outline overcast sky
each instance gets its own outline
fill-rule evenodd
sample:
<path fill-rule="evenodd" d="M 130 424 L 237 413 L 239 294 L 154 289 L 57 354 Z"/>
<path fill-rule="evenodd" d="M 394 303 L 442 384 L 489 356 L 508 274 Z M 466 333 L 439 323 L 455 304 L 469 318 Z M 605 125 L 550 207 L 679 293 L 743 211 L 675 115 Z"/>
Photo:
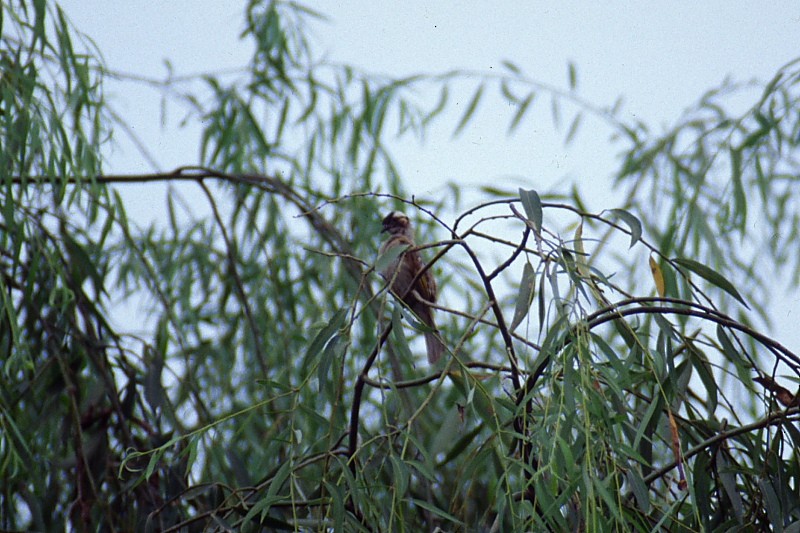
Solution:
<path fill-rule="evenodd" d="M 314 26 L 315 43 L 333 60 L 348 62 L 371 71 L 397 76 L 421 72 L 435 73 L 458 68 L 485 70 L 500 68 L 502 60 L 511 60 L 536 80 L 565 87 L 568 61 L 577 65 L 580 96 L 598 105 L 609 105 L 623 95 L 627 113 L 656 126 L 673 122 L 682 110 L 729 75 L 736 80 L 769 79 L 779 67 L 800 54 L 800 1 L 598 2 L 442 1 L 408 0 L 401 2 L 354 1 L 323 1 L 312 4 L 330 20 Z M 252 47 L 238 38 L 243 27 L 243 2 L 211 0 L 158 2 L 146 1 L 67 0 L 61 3 L 76 25 L 95 40 L 110 68 L 159 78 L 165 74 L 164 60 L 168 59 L 178 74 L 243 66 L 249 57 Z M 489 145 L 475 148 L 474 160 L 492 159 L 492 166 L 463 165 L 476 175 L 463 177 L 477 183 L 484 172 L 531 174 L 534 161 L 505 148 L 502 154 L 515 156 L 501 169 L 494 160 L 497 146 L 518 140 L 526 147 L 531 144 L 522 130 L 519 139 L 506 139 L 502 126 L 482 139 Z M 108 83 L 111 98 L 138 122 L 132 125 L 149 136 L 150 127 L 158 135 L 158 100 L 151 91 Z M 197 143 L 156 145 L 155 153 L 166 168 L 197 158 Z M 124 153 L 109 162 L 114 170 L 145 168 L 137 153 Z M 563 161 L 553 170 L 559 154 L 550 154 L 552 161 L 536 159 L 536 171 L 564 175 Z M 447 161 L 445 167 L 459 162 Z"/>
<path fill-rule="evenodd" d="M 347 2 L 325 1 L 313 3 L 314 8 L 328 15 L 329 21 L 314 25 L 314 42 L 332 60 L 354 64 L 368 71 L 395 76 L 422 72 L 433 73 L 459 68 L 487 71 L 500 68 L 503 60 L 511 60 L 536 81 L 567 88 L 567 64 L 573 61 L 578 71 L 580 97 L 599 106 L 609 106 L 622 95 L 625 117 L 640 119 L 657 130 L 675 122 L 683 110 L 727 77 L 737 81 L 769 80 L 780 66 L 800 55 L 800 5 L 799 1 L 543 2 L 497 1 L 425 1 L 381 2 L 372 0 Z M 541 189 L 574 179 L 603 193 L 592 197 L 591 209 L 619 207 L 606 182 L 616 163 L 608 139 L 609 131 L 600 124 L 586 123 L 572 147 L 564 147 L 559 136 L 552 135 L 552 124 L 528 121 L 512 139 L 505 136 L 509 113 L 485 107 L 474 125 L 457 140 L 451 141 L 452 124 L 428 138 L 426 144 L 398 142 L 397 153 L 410 190 L 419 195 L 434 194 L 448 179 L 467 184 L 495 183 L 507 175 L 530 180 L 531 187 Z M 68 0 L 60 3 L 76 26 L 94 39 L 110 69 L 163 78 L 167 58 L 178 75 L 244 66 L 253 48 L 241 40 L 243 2 L 214 0 L 146 1 Z M 130 121 L 130 125 L 151 149 L 163 171 L 198 161 L 198 131 L 174 129 L 179 113 L 170 114 L 166 130 L 159 124 L 159 97 L 153 90 L 129 84 L 107 83 L 107 96 Z M 137 151 L 123 142 L 108 160 L 107 172 L 140 172 L 153 170 Z M 792 320 L 799 312 L 796 292 L 783 301 L 777 337 L 797 349 L 800 337 Z M 145 216 L 156 207 L 149 195 L 131 199 L 130 213 Z M 472 92 L 460 95 L 466 102 Z"/>

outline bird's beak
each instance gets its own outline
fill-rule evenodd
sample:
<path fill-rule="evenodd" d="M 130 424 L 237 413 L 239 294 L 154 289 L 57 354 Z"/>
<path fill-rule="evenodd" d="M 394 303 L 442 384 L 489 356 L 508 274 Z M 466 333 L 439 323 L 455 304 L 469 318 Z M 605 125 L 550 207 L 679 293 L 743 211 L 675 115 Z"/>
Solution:
<path fill-rule="evenodd" d="M 380 233 L 384 233 L 384 232 L 388 231 L 388 227 L 385 225 L 384 224 Z"/>

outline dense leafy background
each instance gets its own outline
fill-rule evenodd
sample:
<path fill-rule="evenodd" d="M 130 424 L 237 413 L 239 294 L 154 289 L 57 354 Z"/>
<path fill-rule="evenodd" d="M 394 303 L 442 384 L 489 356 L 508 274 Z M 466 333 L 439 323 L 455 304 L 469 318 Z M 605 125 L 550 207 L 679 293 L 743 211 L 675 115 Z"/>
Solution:
<path fill-rule="evenodd" d="M 125 123 L 102 91 L 108 71 L 89 42 L 70 26 L 57 6 L 39 2 L 2 5 L 0 128 L 2 179 L 0 351 L 0 528 L 73 530 L 300 529 L 590 530 L 798 530 L 798 356 L 767 336 L 775 271 L 798 281 L 798 167 L 800 70 L 796 61 L 779 70 L 745 114 L 729 116 L 725 102 L 744 87 L 728 85 L 711 90 L 667 132 L 657 132 L 579 99 L 574 66 L 563 92 L 538 84 L 510 62 L 499 75 L 461 72 L 390 80 L 319 59 L 304 34 L 315 12 L 292 3 L 251 3 L 245 34 L 256 50 L 246 70 L 234 79 L 212 75 L 163 83 L 164 99 L 185 106 L 204 126 L 199 160 L 165 175 L 111 176 L 103 173 L 103 150 Z M 456 135 L 471 126 L 476 111 L 500 98 L 516 107 L 507 129 L 513 134 L 542 95 L 552 102 L 554 122 L 570 143 L 586 114 L 607 123 L 621 166 L 612 178 L 625 201 L 588 213 L 580 187 L 561 194 L 487 183 L 480 202 L 463 206 L 456 183 L 445 198 L 417 198 L 407 193 L 388 144 L 399 136 L 421 137 L 434 122 L 452 120 L 453 93 L 469 90 L 451 127 Z M 380 214 L 397 207 L 412 215 L 443 294 L 437 318 L 452 355 L 440 368 L 422 364 L 419 335 L 374 272 Z M 144 226 L 126 216 L 126 183 L 168 182 L 164 221 Z"/>

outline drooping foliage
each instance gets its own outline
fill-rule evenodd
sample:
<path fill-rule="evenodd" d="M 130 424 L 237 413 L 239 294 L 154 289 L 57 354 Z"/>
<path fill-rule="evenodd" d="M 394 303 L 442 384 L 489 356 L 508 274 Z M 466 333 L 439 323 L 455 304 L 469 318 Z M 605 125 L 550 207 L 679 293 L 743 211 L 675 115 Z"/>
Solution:
<path fill-rule="evenodd" d="M 666 132 L 623 120 L 617 107 L 602 108 L 580 99 L 574 65 L 563 90 L 538 82 L 507 61 L 501 74 L 457 72 L 392 80 L 323 60 L 305 36 L 320 14 L 295 3 L 251 1 L 244 31 L 256 51 L 239 73 L 150 82 L 203 133 L 197 159 L 172 172 L 133 176 L 107 175 L 104 159 L 125 121 L 105 95 L 102 83 L 114 72 L 57 6 L 38 1 L 3 4 L 0 50 L 0 152 L 2 171 L 0 238 L 0 529 L 147 530 L 218 529 L 453 530 L 790 530 L 800 524 L 797 397 L 800 357 L 768 335 L 777 272 L 796 282 L 800 268 L 797 255 L 800 68 L 791 62 L 762 87 L 726 85 L 710 91 Z M 579 127 L 590 119 L 606 128 L 621 165 L 609 179 L 622 193 L 623 203 L 590 213 L 580 186 L 554 192 L 487 182 L 478 202 L 465 204 L 456 183 L 437 199 L 408 194 L 391 142 L 445 122 L 458 135 L 499 98 L 515 107 L 502 134 L 520 135 L 543 100 L 550 100 L 554 126 L 570 143 L 580 142 Z M 413 218 L 442 295 L 436 317 L 450 353 L 438 367 L 426 366 L 418 322 L 388 292 L 376 271 L 388 258 L 377 257 L 381 216 L 401 208 Z M 127 217 L 126 205 L 132 195 L 151 194 L 149 182 L 168 183 L 162 218 L 149 224 Z M 737 117 L 725 110 L 729 96 L 756 93 L 752 107 Z"/>

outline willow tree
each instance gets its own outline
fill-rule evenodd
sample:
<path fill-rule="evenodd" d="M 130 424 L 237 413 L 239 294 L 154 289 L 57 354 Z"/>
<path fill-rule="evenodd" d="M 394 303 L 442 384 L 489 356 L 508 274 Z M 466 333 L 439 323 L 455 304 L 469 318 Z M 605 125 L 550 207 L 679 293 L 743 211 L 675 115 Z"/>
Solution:
<path fill-rule="evenodd" d="M 457 72 L 393 79 L 325 61 L 304 37 L 317 13 L 292 2 L 251 2 L 244 23 L 254 56 L 238 73 L 125 83 L 151 83 L 203 133 L 197 160 L 166 173 L 112 176 L 104 171 L 115 137 L 130 132 L 102 88 L 114 71 L 54 3 L 3 3 L 0 93 L 0 154 L 2 165 L 0 356 L 0 525 L 3 529 L 146 530 L 222 529 L 453 530 L 724 530 L 741 528 L 798 530 L 798 355 L 769 336 L 776 272 L 796 284 L 800 271 L 797 249 L 800 70 L 796 61 L 779 70 L 741 116 L 726 111 L 729 99 L 753 94 L 753 85 L 726 85 L 709 91 L 668 129 L 658 132 L 581 98 L 572 75 L 563 90 L 538 82 L 508 61 L 501 73 Z M 501 135 L 512 134 L 547 99 L 566 121 L 552 124 L 569 142 L 586 115 L 605 127 L 620 166 L 612 175 L 593 176 L 614 183 L 622 202 L 589 212 L 578 184 L 566 193 L 486 183 L 477 202 L 464 203 L 456 183 L 437 199 L 410 195 L 390 146 L 400 138 L 423 135 L 435 123 L 466 131 L 479 111 L 502 101 L 516 107 Z M 392 209 L 404 210 L 417 224 L 417 242 L 441 289 L 436 314 L 449 353 L 435 366 L 424 362 L 421 326 L 375 273 L 395 257 L 378 257 L 380 218 Z M 125 208 L 133 195 L 153 193 L 148 182 L 167 183 L 163 218 L 151 223 L 128 218 Z"/>

